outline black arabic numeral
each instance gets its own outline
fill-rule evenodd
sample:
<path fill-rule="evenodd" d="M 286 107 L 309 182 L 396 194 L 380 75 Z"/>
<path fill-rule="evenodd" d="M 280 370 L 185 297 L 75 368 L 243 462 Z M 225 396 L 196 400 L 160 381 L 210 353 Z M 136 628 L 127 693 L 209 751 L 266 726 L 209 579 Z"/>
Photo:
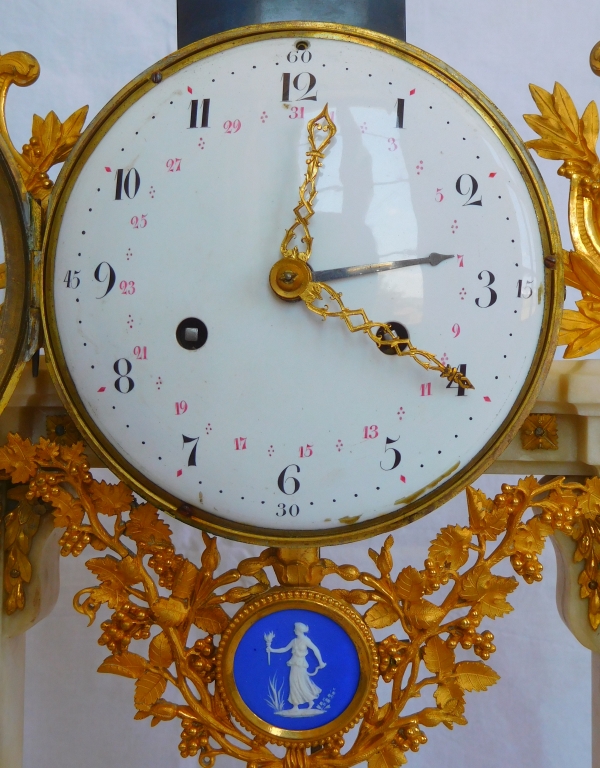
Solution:
<path fill-rule="evenodd" d="M 299 506 L 295 504 L 290 505 L 289 509 L 286 508 L 286 504 L 282 503 L 277 505 L 281 512 L 276 512 L 276 516 L 284 517 L 288 512 L 291 517 L 297 517 L 300 511 Z"/>
<path fill-rule="evenodd" d="M 403 128 L 404 118 L 404 105 L 405 99 L 397 99 L 396 120 L 396 128 Z"/>
<path fill-rule="evenodd" d="M 182 434 L 183 444 L 182 448 L 185 448 L 186 444 L 193 443 L 193 446 L 188 459 L 188 466 L 197 466 L 196 461 L 196 454 L 199 437 L 190 437 Z"/>
<path fill-rule="evenodd" d="M 118 392 L 124 394 L 131 392 L 135 385 L 133 379 L 128 375 L 132 370 L 132 363 L 128 360 L 124 358 L 119 358 L 114 364 L 113 369 L 118 376 L 114 383 L 114 385 Z M 121 373 L 121 363 L 124 363 L 126 370 Z"/>
<path fill-rule="evenodd" d="M 478 183 L 472 175 L 468 174 L 463 174 L 456 180 L 456 191 L 462 196 L 469 196 L 467 201 L 463 205 L 463 207 L 473 205 L 482 206 L 482 197 L 480 196 L 478 200 L 472 200 L 478 189 Z"/>
<path fill-rule="evenodd" d="M 531 297 L 533 293 L 532 283 L 533 281 L 529 279 L 523 280 L 519 279 L 517 282 L 517 297 L 527 299 Z"/>
<path fill-rule="evenodd" d="M 316 87 L 316 80 L 315 76 L 307 72 L 299 73 L 291 82 L 291 77 L 290 73 L 283 73 L 282 78 L 283 82 L 282 95 L 282 101 L 287 102 L 291 101 L 290 94 L 290 84 L 297 91 L 301 92 L 301 95 L 294 99 L 295 101 L 308 100 L 317 100 L 317 94 L 311 95 L 307 95 Z M 306 85 L 305 75 L 309 79 Z"/>
<path fill-rule="evenodd" d="M 305 49 L 300 53 L 295 52 L 297 51 L 290 51 L 286 57 L 289 63 L 296 63 L 300 59 L 304 63 L 309 63 L 312 58 L 312 54 L 309 50 Z"/>
<path fill-rule="evenodd" d="M 479 281 L 484 279 L 484 275 L 488 275 L 488 281 L 485 286 L 489 291 L 489 303 L 484 305 L 480 303 L 480 299 L 476 297 L 475 301 L 476 305 L 481 308 L 488 308 L 492 306 L 497 300 L 497 292 L 490 287 L 495 281 L 495 275 L 488 270 L 484 270 L 479 273 L 478 277 Z"/>
<path fill-rule="evenodd" d="M 458 384 L 454 384 L 453 382 L 448 382 L 450 384 L 446 385 L 446 389 L 457 388 L 457 396 L 466 396 L 466 390 Z M 458 369 L 463 376 L 466 376 L 467 366 L 466 364 L 459 364 Z"/>
<path fill-rule="evenodd" d="M 391 451 L 394 456 L 392 466 L 388 467 L 383 467 L 383 463 L 380 461 L 380 467 L 385 471 L 389 471 L 393 470 L 397 468 L 401 461 L 401 455 L 400 451 L 395 448 L 391 448 L 390 446 L 398 441 L 401 438 L 392 439 L 386 436 L 386 443 L 385 452 Z"/>
<path fill-rule="evenodd" d="M 116 183 L 115 200 L 122 200 L 123 198 L 122 193 L 125 192 L 125 195 L 130 199 L 134 199 L 139 190 L 141 181 L 140 175 L 135 168 L 132 168 L 124 175 L 124 169 L 117 169 L 116 176 Z"/>
<path fill-rule="evenodd" d="M 95 268 L 94 275 L 95 280 L 101 283 L 108 281 L 107 287 L 105 293 L 101 296 L 95 298 L 99 299 L 104 298 L 112 289 L 114 287 L 116 280 L 116 275 L 114 270 L 108 262 L 102 262 Z M 108 274 L 104 277 L 102 277 L 102 267 L 105 265 L 108 269 Z"/>
<path fill-rule="evenodd" d="M 76 289 L 80 284 L 80 278 L 76 276 L 80 274 L 80 270 L 68 270 L 64 279 L 64 282 L 68 288 Z"/>
<path fill-rule="evenodd" d="M 298 474 L 300 471 L 300 467 L 295 464 L 287 466 L 280 474 L 277 483 L 279 490 L 286 495 L 293 495 L 300 489 L 300 483 L 298 478 L 292 475 L 286 477 L 286 473 L 289 469 L 294 468 Z M 292 487 L 292 490 L 286 490 L 286 483 L 288 488 Z"/>

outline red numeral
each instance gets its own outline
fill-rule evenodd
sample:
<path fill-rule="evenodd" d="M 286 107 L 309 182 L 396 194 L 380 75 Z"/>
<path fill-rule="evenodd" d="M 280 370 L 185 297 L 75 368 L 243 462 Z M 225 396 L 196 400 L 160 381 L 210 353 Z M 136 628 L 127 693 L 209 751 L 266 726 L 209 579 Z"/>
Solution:
<path fill-rule="evenodd" d="M 464 265 L 464 256 L 462 255 L 457 255 L 457 256 L 459 263 L 459 267 L 463 267 Z"/>
<path fill-rule="evenodd" d="M 442 202 L 444 198 L 444 196 L 442 192 L 442 188 L 436 188 L 436 192 L 435 197 L 436 202 Z"/>
<path fill-rule="evenodd" d="M 146 346 L 136 346 L 133 351 L 134 357 L 138 360 L 147 360 L 147 350 Z"/>
<path fill-rule="evenodd" d="M 119 287 L 123 295 L 133 295 L 135 292 L 135 281 L 126 281 L 124 280 L 120 282 Z"/>
<path fill-rule="evenodd" d="M 188 408 L 186 401 L 180 401 L 175 403 L 176 415 L 180 415 L 186 412 Z"/>
<path fill-rule="evenodd" d="M 246 441 L 247 443 L 247 438 L 241 437 L 237 438 L 236 437 L 234 441 L 235 445 L 235 450 L 246 450 L 247 448 Z"/>
<path fill-rule="evenodd" d="M 378 428 L 375 424 L 370 426 L 365 426 L 363 430 L 363 435 L 364 439 L 376 439 L 379 435 Z"/>
<path fill-rule="evenodd" d="M 301 446 L 299 450 L 299 454 L 300 458 L 311 457 L 313 454 L 313 445 L 309 444 L 305 445 L 307 446 Z"/>
<path fill-rule="evenodd" d="M 289 119 L 293 119 L 304 118 L 304 107 L 299 107 L 295 106 L 290 109 L 291 114 L 289 115 Z"/>
<path fill-rule="evenodd" d="M 394 152 L 399 148 L 398 146 L 395 138 L 388 138 L 388 142 L 389 146 L 388 147 L 388 151 L 393 152 Z"/>
<path fill-rule="evenodd" d="M 130 221 L 133 228 L 138 229 L 147 227 L 147 216 L 148 215 L 144 214 L 139 217 L 134 215 Z"/>
<path fill-rule="evenodd" d="M 421 392 L 421 396 L 430 396 L 431 394 L 431 382 L 424 384 L 420 385 Z"/>
<path fill-rule="evenodd" d="M 460 326 L 459 324 L 454 324 L 452 327 L 452 331 L 454 335 L 454 338 L 458 337 L 461 331 Z"/>
<path fill-rule="evenodd" d="M 241 128 L 241 121 L 237 119 L 233 120 L 234 121 L 229 120 L 225 121 L 223 126 L 225 133 L 230 134 L 237 133 Z"/>
<path fill-rule="evenodd" d="M 166 165 L 168 172 L 178 172 L 182 169 L 180 168 L 181 162 L 181 158 L 175 158 L 167 160 Z"/>

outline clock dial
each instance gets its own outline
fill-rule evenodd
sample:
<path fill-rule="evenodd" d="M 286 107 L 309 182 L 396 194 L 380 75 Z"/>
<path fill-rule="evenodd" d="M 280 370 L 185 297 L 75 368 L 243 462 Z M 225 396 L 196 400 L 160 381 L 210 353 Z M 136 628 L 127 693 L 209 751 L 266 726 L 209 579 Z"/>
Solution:
<path fill-rule="evenodd" d="M 510 128 L 482 96 L 434 59 L 406 45 L 376 47 L 377 34 L 313 36 L 308 27 L 297 38 L 290 30 L 186 55 L 155 84 L 146 75 L 114 101 L 92 126 L 62 175 L 51 215 L 45 277 L 47 337 L 61 387 L 81 427 L 114 468 L 147 497 L 217 530 L 250 539 L 270 529 L 273 537 L 357 538 L 378 524 L 389 527 L 436 504 L 458 490 L 491 459 L 492 447 L 508 437 L 520 410 L 534 396 L 544 359 L 549 357 L 557 305 L 556 277 L 544 269 L 544 257 L 557 248 L 555 226 L 536 171 Z M 341 320 L 316 318 L 302 303 L 282 302 L 269 287 L 269 269 L 279 257 L 280 238 L 291 223 L 306 165 L 307 124 L 327 103 L 337 132 L 322 161 L 313 218 L 311 267 L 316 271 L 444 254 L 451 258 L 342 279 L 333 284 L 348 308 L 363 308 L 371 319 L 407 329 L 411 343 L 464 372 L 476 389 L 467 391 L 404 357 L 385 355 L 361 333 L 350 334 Z"/>

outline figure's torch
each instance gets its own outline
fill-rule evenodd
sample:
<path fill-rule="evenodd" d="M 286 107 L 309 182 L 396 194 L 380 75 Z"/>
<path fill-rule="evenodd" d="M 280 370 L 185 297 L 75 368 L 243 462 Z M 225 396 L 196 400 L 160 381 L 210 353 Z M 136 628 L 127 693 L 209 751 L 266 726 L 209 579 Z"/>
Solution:
<path fill-rule="evenodd" d="M 271 646 L 273 638 L 275 637 L 275 633 L 271 632 L 263 635 L 266 643 L 266 649 L 268 657 L 268 664 L 270 665 Z"/>

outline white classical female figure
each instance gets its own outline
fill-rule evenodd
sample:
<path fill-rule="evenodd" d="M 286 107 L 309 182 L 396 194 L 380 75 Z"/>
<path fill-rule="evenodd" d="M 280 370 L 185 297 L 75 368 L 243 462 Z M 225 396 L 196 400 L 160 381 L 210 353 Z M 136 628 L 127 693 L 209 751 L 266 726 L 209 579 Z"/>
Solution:
<path fill-rule="evenodd" d="M 265 635 L 268 653 L 284 653 L 291 650 L 292 655 L 286 666 L 290 667 L 288 700 L 292 705 L 291 713 L 299 713 L 312 709 L 315 700 L 320 695 L 321 690 L 311 679 L 318 671 L 326 666 L 318 648 L 307 635 L 310 627 L 297 621 L 294 626 L 295 638 L 283 648 L 272 648 L 270 644 L 273 635 Z M 307 657 L 309 649 L 313 652 L 319 664 L 312 673 L 308 673 L 308 666 Z M 299 705 L 306 703 L 310 706 L 306 710 L 298 710 Z"/>

